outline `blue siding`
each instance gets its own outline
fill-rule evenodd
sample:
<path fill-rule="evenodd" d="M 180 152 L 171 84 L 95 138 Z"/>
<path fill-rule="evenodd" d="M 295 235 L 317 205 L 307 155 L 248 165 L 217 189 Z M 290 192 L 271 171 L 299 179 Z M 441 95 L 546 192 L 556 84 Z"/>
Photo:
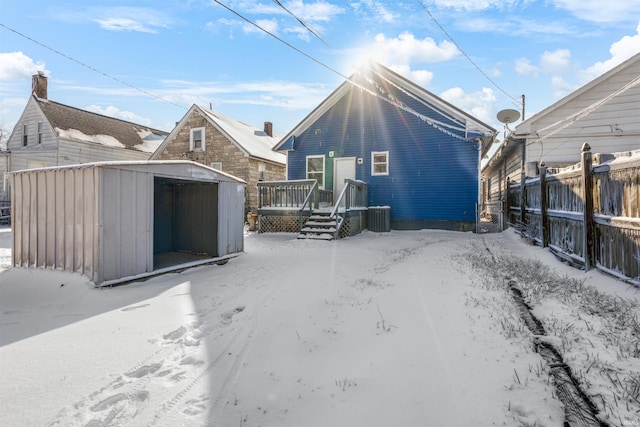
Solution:
<path fill-rule="evenodd" d="M 363 91 L 354 88 L 305 131 L 296 137 L 295 150 L 288 153 L 288 179 L 305 179 L 306 155 L 325 154 L 325 187 L 331 189 L 333 185 L 333 159 L 329 158 L 329 152 L 334 150 L 334 157 L 361 157 L 364 163 L 356 165 L 356 178 L 369 183 L 369 206 L 391 205 L 392 222 L 425 223 L 442 221 L 463 222 L 475 222 L 475 205 L 478 195 L 478 143 L 455 138 L 430 125 L 421 119 Z M 389 151 L 389 176 L 371 176 L 371 151 Z M 445 117 L 401 93 L 395 94 L 403 103 L 427 116 L 445 122 L 452 123 Z M 395 88 L 384 88 L 391 93 Z"/>

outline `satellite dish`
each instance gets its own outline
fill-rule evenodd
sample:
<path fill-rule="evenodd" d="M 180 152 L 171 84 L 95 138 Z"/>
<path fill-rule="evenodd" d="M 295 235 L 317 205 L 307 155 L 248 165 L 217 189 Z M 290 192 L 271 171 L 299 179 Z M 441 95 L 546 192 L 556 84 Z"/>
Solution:
<path fill-rule="evenodd" d="M 502 123 L 507 124 L 512 123 L 519 119 L 520 118 L 520 114 L 517 110 L 511 109 L 505 109 L 500 111 L 497 115 L 497 119 Z"/>

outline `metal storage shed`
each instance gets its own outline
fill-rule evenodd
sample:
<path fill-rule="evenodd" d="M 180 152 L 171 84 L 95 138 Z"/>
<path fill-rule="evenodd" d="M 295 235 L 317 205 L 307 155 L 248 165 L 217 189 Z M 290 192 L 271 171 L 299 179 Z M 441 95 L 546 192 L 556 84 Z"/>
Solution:
<path fill-rule="evenodd" d="M 243 235 L 244 181 L 224 173 L 191 161 L 129 161 L 125 162 L 103 162 L 61 167 L 35 169 L 13 172 L 10 176 L 13 194 L 13 266 L 57 269 L 85 274 L 99 287 L 189 266 L 224 260 L 243 251 Z"/>

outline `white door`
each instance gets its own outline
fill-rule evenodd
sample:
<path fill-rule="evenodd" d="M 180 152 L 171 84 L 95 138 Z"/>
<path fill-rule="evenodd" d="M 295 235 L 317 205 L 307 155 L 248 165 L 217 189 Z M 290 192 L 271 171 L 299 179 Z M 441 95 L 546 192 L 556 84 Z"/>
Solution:
<path fill-rule="evenodd" d="M 333 191 L 334 203 L 337 200 L 345 185 L 345 179 L 349 179 L 356 180 L 356 159 L 352 157 L 347 158 L 334 158 L 334 180 Z M 341 204 L 344 205 L 344 198 Z"/>

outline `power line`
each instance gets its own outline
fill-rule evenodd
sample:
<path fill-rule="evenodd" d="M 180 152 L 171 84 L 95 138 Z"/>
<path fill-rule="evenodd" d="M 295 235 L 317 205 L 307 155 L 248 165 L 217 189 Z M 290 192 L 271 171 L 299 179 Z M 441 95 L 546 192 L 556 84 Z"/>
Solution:
<path fill-rule="evenodd" d="M 418 2 L 434 22 L 456 47 L 469 61 L 486 79 L 500 91 L 513 101 L 517 106 L 522 106 L 522 102 L 519 101 L 504 90 L 483 71 L 470 57 L 453 38 L 446 30 L 437 20 L 433 15 L 427 8 L 421 0 L 418 0 Z"/>
<path fill-rule="evenodd" d="M 446 129 L 447 128 L 460 131 L 462 129 L 429 117 L 418 112 L 389 95 L 389 97 L 383 97 L 378 93 L 352 80 L 338 71 L 327 65 L 277 36 L 224 4 L 218 0 L 213 0 L 218 4 L 246 22 L 250 24 L 304 56 L 338 75 L 354 86 L 368 93 L 373 96 L 386 102 L 400 109 L 413 115 L 429 125 L 451 136 L 461 140 L 466 140 L 466 139 Z"/>
<path fill-rule="evenodd" d="M 326 46 L 330 48 L 332 47 L 327 43 L 311 28 L 300 18 L 298 17 L 290 11 L 278 0 L 272 0 L 283 9 L 290 15 L 294 18 L 306 29 Z"/>
<path fill-rule="evenodd" d="M 71 61 L 118 83 L 159 100 L 186 110 L 185 106 L 177 104 L 169 100 L 165 99 L 150 92 L 132 85 L 82 62 L 68 55 L 45 44 L 1 23 L 0 26 L 30 41 L 55 53 Z"/>
<path fill-rule="evenodd" d="M 277 36 L 270 32 L 264 28 L 245 17 L 218 0 L 213 1 L 218 4 L 241 19 L 253 26 L 259 29 L 270 36 L 284 44 L 290 48 L 301 54 L 314 62 L 348 80 L 348 78 L 338 71 L 325 64 L 308 54 Z"/>

